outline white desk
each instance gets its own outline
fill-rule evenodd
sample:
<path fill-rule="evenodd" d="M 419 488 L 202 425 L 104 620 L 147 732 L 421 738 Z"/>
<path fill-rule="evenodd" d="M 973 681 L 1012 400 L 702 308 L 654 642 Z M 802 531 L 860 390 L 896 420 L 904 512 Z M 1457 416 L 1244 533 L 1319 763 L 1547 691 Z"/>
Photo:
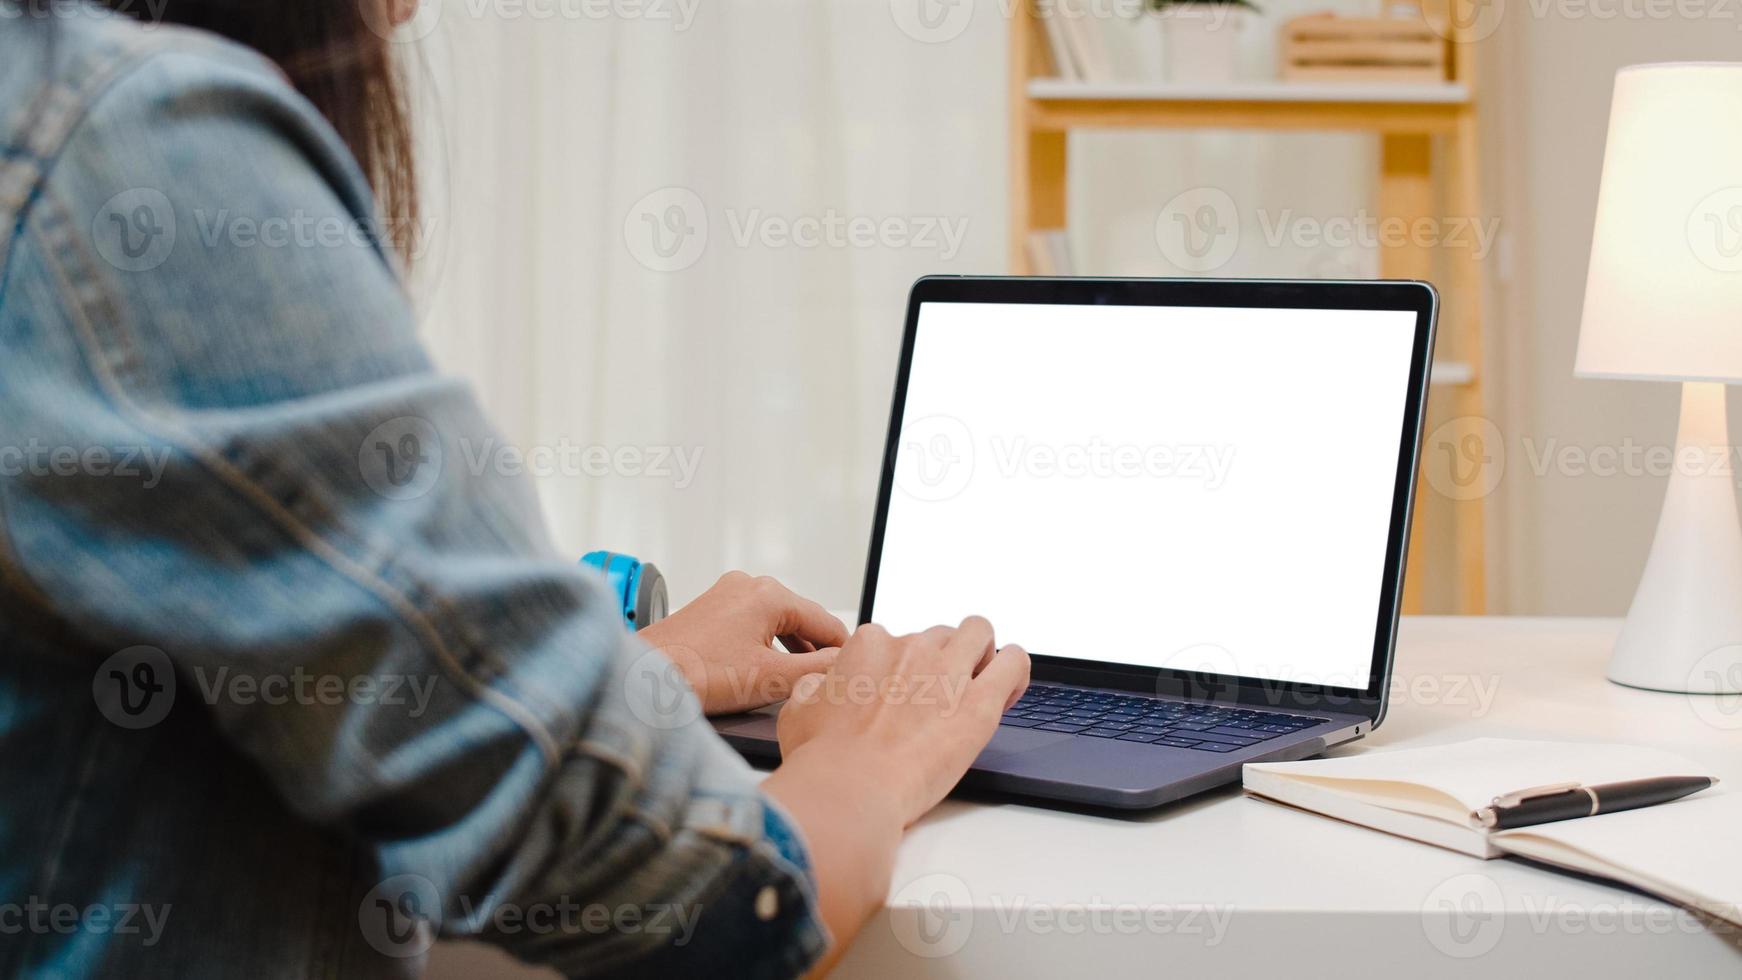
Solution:
<path fill-rule="evenodd" d="M 1541 974 L 1545 980 L 1651 976 L 1679 979 L 1742 976 L 1742 941 L 1710 932 L 1664 903 L 1615 887 L 1507 860 L 1484 861 L 1242 797 L 1233 787 L 1137 818 L 1109 818 L 1008 803 L 946 802 L 911 832 L 899 855 L 890 908 L 869 923 L 835 975 L 842 978 L 974 977 L 1219 978 L 1475 977 L 1498 980 Z M 1650 742 L 1679 751 L 1742 786 L 1742 701 L 1645 693 L 1608 684 L 1602 672 L 1618 620 L 1410 618 L 1402 624 L 1391 714 L 1375 735 L 1334 751 L 1339 754 L 1452 741 L 1483 735 Z M 430 977 L 549 977 L 477 946 L 440 946 L 432 959 Z M 1726 845 L 1742 846 L 1740 827 Z"/>
<path fill-rule="evenodd" d="M 1742 975 L 1742 940 L 1711 931 L 1668 905 L 1626 890 L 1508 860 L 1484 861 L 1250 799 L 1232 788 L 1139 817 L 1122 819 L 1008 803 L 948 801 L 913 830 L 900 851 L 890 906 L 867 926 L 837 977 L 1332 977 L 1367 976 L 1511 978 L 1546 972 L 1555 980 L 1621 976 L 1732 977 Z M 1612 620 L 1420 618 L 1402 624 L 1391 712 L 1377 734 L 1333 752 L 1343 754 L 1452 741 L 1483 735 L 1647 742 L 1673 748 L 1742 785 L 1742 702 L 1639 692 L 1606 683 L 1602 671 L 1618 622 Z M 1742 848 L 1740 827 L 1724 845 Z"/>

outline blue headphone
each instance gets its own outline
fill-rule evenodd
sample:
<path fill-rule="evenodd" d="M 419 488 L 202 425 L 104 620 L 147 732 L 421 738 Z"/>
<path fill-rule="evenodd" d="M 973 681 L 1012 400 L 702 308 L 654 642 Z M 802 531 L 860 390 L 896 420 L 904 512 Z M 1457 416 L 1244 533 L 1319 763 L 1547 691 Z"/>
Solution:
<path fill-rule="evenodd" d="M 625 621 L 631 630 L 638 630 L 666 617 L 669 611 L 669 598 L 663 576 L 654 564 L 624 554 L 596 550 L 581 557 L 580 564 L 591 566 L 604 574 L 618 601 Z"/>

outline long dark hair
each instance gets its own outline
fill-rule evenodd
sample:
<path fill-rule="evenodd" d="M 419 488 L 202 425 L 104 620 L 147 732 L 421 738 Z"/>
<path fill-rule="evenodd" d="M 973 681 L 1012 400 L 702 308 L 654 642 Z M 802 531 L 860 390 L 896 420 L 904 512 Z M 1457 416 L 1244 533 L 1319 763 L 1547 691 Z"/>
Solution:
<path fill-rule="evenodd" d="M 382 235 L 408 264 L 416 247 L 420 212 L 410 110 L 402 68 L 389 35 L 387 7 L 390 0 L 144 0 L 94 0 L 111 9 L 143 21 L 180 24 L 210 31 L 261 52 L 279 66 L 295 86 L 329 121 L 360 164 L 375 193 L 384 225 Z M 41 0 L 19 0 L 28 10 Z"/>

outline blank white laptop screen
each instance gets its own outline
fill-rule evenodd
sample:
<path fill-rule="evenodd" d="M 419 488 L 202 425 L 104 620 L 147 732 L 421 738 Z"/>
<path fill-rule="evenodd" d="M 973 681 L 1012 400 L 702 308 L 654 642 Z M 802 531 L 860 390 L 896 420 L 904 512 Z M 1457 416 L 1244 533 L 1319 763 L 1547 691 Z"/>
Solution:
<path fill-rule="evenodd" d="M 1415 322 L 1414 312 L 930 302 L 920 307 L 871 619 L 905 633 L 979 613 L 993 621 L 1000 640 L 1053 656 L 1360 689 L 1368 687 L 1405 413 Z"/>

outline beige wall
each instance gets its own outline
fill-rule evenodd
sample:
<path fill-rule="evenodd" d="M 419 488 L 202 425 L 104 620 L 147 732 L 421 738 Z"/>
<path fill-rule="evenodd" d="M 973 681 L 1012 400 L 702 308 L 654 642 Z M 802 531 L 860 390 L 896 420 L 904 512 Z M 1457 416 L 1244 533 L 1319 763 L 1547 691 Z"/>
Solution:
<path fill-rule="evenodd" d="M 1638 0 L 1596 0 L 1595 11 L 1636 12 L 1599 20 L 1592 9 L 1570 1 L 1557 9 L 1521 0 L 1492 0 L 1505 5 L 1501 28 L 1483 44 L 1491 196 L 1512 243 L 1497 259 L 1490 355 L 1495 418 L 1506 437 L 1506 468 L 1495 503 L 1493 605 L 1500 612 L 1618 615 L 1625 612 L 1654 530 L 1665 481 L 1652 475 L 1598 477 L 1551 466 L 1539 474 L 1541 453 L 1549 446 L 1673 445 L 1678 393 L 1671 384 L 1575 380 L 1572 369 L 1613 74 L 1621 65 L 1662 60 L 1735 60 L 1742 56 L 1742 10 L 1712 2 L 1712 15 L 1695 19 L 1646 17 L 1659 4 Z"/>
<path fill-rule="evenodd" d="M 727 566 L 769 572 L 836 608 L 856 601 L 905 288 L 918 274 L 1002 272 L 1006 248 L 1004 3 L 976 0 L 969 28 L 948 43 L 919 43 L 896 28 L 888 0 L 731 1 L 683 33 L 655 24 L 484 22 L 450 0 L 448 17 L 427 44 L 446 118 L 442 193 L 430 196 L 442 247 L 426 333 L 443 361 L 477 383 L 494 418 L 520 446 L 603 443 L 707 448 L 697 483 L 682 489 L 652 480 L 553 477 L 539 482 L 558 541 L 569 552 L 607 545 L 657 558 L 673 577 L 674 598 L 693 596 Z M 1677 399 L 1673 386 L 1574 380 L 1571 370 L 1613 70 L 1646 60 L 1742 58 L 1742 5 L 1733 0 L 1552 0 L 1485 0 L 1499 29 L 1480 43 L 1486 194 L 1506 236 L 1491 262 L 1487 378 L 1493 418 L 1505 435 L 1506 469 L 1491 506 L 1490 608 L 1501 613 L 1622 614 L 1653 532 L 1663 478 L 1533 473 L 1543 448 L 1669 443 Z M 1157 213 L 1174 194 L 1208 184 L 1233 194 L 1248 225 L 1240 252 L 1220 275 L 1375 275 L 1373 251 L 1266 247 L 1256 213 L 1345 218 L 1369 206 L 1377 154 L 1368 136 L 1088 133 L 1073 140 L 1071 231 L 1084 273 L 1173 275 L 1153 236 Z M 930 251 L 772 248 L 734 244 L 726 214 L 942 215 L 970 229 L 960 251 L 946 260 Z M 624 246 L 624 217 L 654 188 L 696 188 L 717 222 L 704 262 L 670 275 L 643 268 Z M 1380 0 L 1258 0 L 1267 13 L 1246 31 L 1241 68 L 1251 78 L 1274 72 L 1274 32 L 1289 15 L 1323 7 L 1372 13 Z M 1711 17 L 1649 17 L 1665 4 L 1695 11 L 1704 3 Z M 1448 608 L 1451 596 L 1430 578 L 1429 608 Z M 789 471 L 800 457 L 805 479 L 766 479 Z M 1440 555 L 1451 546 L 1441 532 L 1427 542 Z M 1132 30 L 1158 45 L 1153 23 Z"/>

